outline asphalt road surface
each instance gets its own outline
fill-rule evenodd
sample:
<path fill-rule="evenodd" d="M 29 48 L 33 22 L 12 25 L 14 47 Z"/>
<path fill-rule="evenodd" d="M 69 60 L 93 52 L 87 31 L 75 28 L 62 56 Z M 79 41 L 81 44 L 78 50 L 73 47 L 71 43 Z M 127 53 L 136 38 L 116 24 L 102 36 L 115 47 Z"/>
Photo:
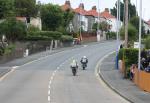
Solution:
<path fill-rule="evenodd" d="M 127 103 L 127 101 L 126 101 L 118 95 L 112 91 L 100 80 L 98 78 L 95 74 L 95 69 L 96 65 L 100 58 L 101 58 L 105 55 L 115 50 L 116 46 L 116 44 L 113 40 L 112 42 L 106 42 L 97 44 L 89 45 L 85 45 L 84 47 L 66 50 L 37 60 L 23 65 L 17 68 L 16 68 L 0 81 L 0 103 Z M 80 66 L 79 67 L 77 74 L 77 76 L 72 76 L 72 73 L 70 68 L 70 64 L 73 59 L 74 59 L 78 60 L 79 66 L 80 64 L 80 58 L 85 55 L 88 57 L 89 61 L 88 66 L 86 70 L 82 70 Z"/>

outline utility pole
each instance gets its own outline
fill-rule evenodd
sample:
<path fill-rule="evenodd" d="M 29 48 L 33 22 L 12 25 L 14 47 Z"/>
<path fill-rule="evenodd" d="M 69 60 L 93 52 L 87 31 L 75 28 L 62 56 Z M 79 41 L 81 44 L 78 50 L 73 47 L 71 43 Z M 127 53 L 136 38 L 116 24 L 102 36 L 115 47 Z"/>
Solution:
<path fill-rule="evenodd" d="M 129 47 L 128 46 L 128 2 L 130 1 L 126 0 L 125 1 L 125 48 Z"/>
<path fill-rule="evenodd" d="M 99 42 L 101 39 L 99 27 L 100 25 L 99 26 L 100 22 L 100 9 L 99 4 L 99 0 L 98 1 L 98 14 L 97 27 L 97 41 Z"/>
<path fill-rule="evenodd" d="M 141 61 L 141 37 L 142 25 L 141 27 L 142 23 L 142 0 L 140 0 L 140 11 L 139 9 L 140 14 L 139 25 L 139 48 L 138 61 L 138 69 L 140 69 Z"/>
<path fill-rule="evenodd" d="M 80 12 L 80 27 L 79 31 L 80 33 L 79 32 L 80 38 L 80 43 L 82 40 L 82 8 L 83 10 L 82 5 L 82 0 L 80 0 L 80 8 L 79 6 Z"/>

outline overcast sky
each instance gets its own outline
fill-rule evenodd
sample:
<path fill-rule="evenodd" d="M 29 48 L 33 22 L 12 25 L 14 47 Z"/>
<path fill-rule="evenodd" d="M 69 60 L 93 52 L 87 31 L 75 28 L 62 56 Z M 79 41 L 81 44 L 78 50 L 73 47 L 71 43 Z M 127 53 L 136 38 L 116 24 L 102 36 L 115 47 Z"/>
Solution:
<path fill-rule="evenodd" d="M 77 8 L 80 2 L 82 1 L 85 5 L 85 9 L 87 10 L 92 9 L 90 8 L 94 5 L 97 5 L 98 4 L 98 0 L 69 0 L 71 1 L 71 5 L 73 8 Z M 149 12 L 150 8 L 150 0 L 142 0 L 143 4 L 143 13 L 142 15 L 143 17 L 146 21 L 150 19 L 150 10 Z M 100 2 L 100 11 L 103 11 L 105 7 L 106 8 L 113 8 L 115 4 L 116 0 L 99 0 Z M 64 4 L 66 0 L 39 0 L 43 3 L 52 3 L 62 5 Z M 139 1 L 141 0 L 137 0 L 138 1 L 137 5 L 138 5 L 137 9 L 139 12 Z M 136 6 L 136 0 L 131 0 L 131 2 L 135 4 Z"/>

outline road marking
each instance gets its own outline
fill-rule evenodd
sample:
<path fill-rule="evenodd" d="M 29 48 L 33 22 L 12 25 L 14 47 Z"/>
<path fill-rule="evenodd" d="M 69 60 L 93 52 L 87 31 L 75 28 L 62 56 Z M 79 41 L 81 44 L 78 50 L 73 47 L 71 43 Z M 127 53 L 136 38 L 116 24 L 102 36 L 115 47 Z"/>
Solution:
<path fill-rule="evenodd" d="M 20 67 L 19 66 L 14 66 L 11 68 L 15 69 Z"/>
<path fill-rule="evenodd" d="M 49 97 L 51 92 L 49 89 L 48 92 Z"/>
<path fill-rule="evenodd" d="M 13 69 L 9 70 L 11 71 L 5 74 L 5 75 L 0 78 L 0 82 L 3 80 L 9 75 L 15 71 L 14 67 Z"/>
<path fill-rule="evenodd" d="M 48 88 L 50 89 L 51 87 L 49 84 Z M 50 84 L 51 84 L 51 83 L 50 82 Z"/>
<path fill-rule="evenodd" d="M 48 96 L 48 102 L 50 103 L 50 96 Z"/>

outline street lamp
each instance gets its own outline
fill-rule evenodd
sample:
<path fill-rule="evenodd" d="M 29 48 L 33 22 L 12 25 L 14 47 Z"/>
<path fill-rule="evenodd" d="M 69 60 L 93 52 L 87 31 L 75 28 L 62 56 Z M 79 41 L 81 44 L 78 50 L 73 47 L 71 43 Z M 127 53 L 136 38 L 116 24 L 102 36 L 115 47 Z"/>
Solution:
<path fill-rule="evenodd" d="M 139 48 L 138 61 L 138 68 L 140 71 L 141 59 L 141 37 L 142 25 L 141 27 L 142 23 L 142 0 L 140 0 L 140 8 L 139 12 L 140 16 L 139 21 Z"/>

